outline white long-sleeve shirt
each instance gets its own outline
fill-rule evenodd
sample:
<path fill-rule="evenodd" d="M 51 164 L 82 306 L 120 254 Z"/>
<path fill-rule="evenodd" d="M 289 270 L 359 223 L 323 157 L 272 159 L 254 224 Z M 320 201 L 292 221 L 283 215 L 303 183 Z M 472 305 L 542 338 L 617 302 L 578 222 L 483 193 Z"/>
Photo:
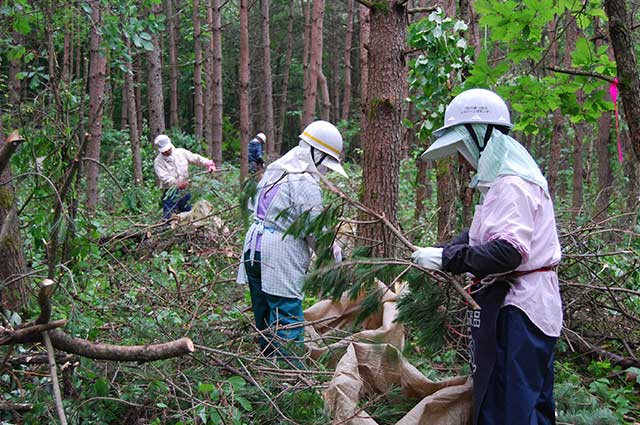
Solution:
<path fill-rule="evenodd" d="M 180 148 L 173 148 L 171 156 L 165 156 L 161 154 L 157 155 L 154 161 L 154 168 L 160 188 L 167 189 L 176 186 L 177 182 L 181 180 L 186 181 L 189 177 L 189 173 L 188 169 L 189 163 L 203 167 L 209 166 L 209 160 L 202 156 L 193 153 L 186 149 Z"/>

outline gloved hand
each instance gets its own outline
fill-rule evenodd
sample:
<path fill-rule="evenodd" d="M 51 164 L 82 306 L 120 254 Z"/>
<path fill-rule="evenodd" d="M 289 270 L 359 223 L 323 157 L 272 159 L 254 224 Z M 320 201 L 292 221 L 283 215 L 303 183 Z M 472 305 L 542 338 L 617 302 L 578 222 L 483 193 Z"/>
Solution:
<path fill-rule="evenodd" d="M 412 260 L 419 265 L 428 269 L 435 270 L 442 270 L 442 258 L 443 248 L 431 247 L 423 247 L 417 249 L 411 256 Z"/>
<path fill-rule="evenodd" d="M 332 246 L 333 255 L 336 263 L 342 262 L 342 250 L 340 246 L 335 242 L 334 242 Z"/>
<path fill-rule="evenodd" d="M 210 173 L 212 173 L 216 171 L 216 168 L 215 163 L 213 160 L 209 160 L 208 164 L 207 165 L 207 171 Z"/>
<path fill-rule="evenodd" d="M 184 189 L 188 187 L 190 183 L 189 180 L 179 180 L 177 183 L 178 190 L 179 189 Z"/>

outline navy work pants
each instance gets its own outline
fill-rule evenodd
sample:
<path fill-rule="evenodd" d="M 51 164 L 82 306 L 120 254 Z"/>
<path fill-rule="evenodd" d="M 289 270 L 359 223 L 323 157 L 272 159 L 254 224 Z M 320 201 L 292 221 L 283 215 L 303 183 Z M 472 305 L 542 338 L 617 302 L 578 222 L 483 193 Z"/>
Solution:
<path fill-rule="evenodd" d="M 168 189 L 163 192 L 162 207 L 163 205 L 163 219 L 165 220 L 171 217 L 172 214 L 177 213 L 188 211 L 191 211 L 191 207 L 190 202 L 191 196 L 190 192 L 183 190 L 175 190 L 171 196 L 167 196 L 169 189 Z"/>
<path fill-rule="evenodd" d="M 253 265 L 249 260 L 250 254 L 248 250 L 244 255 L 245 267 L 250 289 L 252 308 L 255 318 L 256 328 L 261 331 L 265 337 L 260 336 L 259 341 L 262 350 L 265 355 L 270 355 L 277 351 L 279 355 L 288 356 L 287 351 L 282 347 L 281 340 L 299 343 L 303 341 L 303 326 L 286 329 L 282 329 L 288 325 L 301 324 L 304 320 L 301 300 L 268 294 L 262 291 L 261 280 L 261 273 L 260 252 L 255 252 Z M 274 331 L 277 338 L 272 335 Z"/>
<path fill-rule="evenodd" d="M 487 391 L 479 413 L 478 425 L 510 425 L 514 424 L 531 425 L 546 425 L 555 424 L 555 405 L 553 396 L 554 360 L 553 350 L 557 338 L 547 336 L 532 323 L 523 311 L 514 306 L 504 306 L 499 312 L 496 326 L 497 342 L 496 362 L 490 378 Z"/>

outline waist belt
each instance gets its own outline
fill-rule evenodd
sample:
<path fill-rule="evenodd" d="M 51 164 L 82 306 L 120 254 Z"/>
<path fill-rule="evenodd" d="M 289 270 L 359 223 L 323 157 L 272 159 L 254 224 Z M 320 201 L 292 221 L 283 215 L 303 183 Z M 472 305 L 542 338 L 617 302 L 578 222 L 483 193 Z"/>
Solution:
<path fill-rule="evenodd" d="M 516 278 L 524 276 L 530 274 L 539 272 L 543 272 L 556 271 L 558 265 L 553 265 L 551 266 L 546 266 L 531 270 L 523 271 L 515 271 L 511 272 L 501 275 L 490 275 L 483 278 L 473 278 L 471 281 L 473 286 L 481 284 L 485 285 L 493 283 L 495 280 L 503 278 L 505 279 Z"/>

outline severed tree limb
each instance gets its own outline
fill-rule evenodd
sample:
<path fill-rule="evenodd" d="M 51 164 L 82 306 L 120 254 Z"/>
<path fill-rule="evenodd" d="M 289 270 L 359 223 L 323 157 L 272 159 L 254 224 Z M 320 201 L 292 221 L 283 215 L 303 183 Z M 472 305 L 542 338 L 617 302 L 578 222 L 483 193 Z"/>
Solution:
<path fill-rule="evenodd" d="M 45 344 L 47 351 L 53 390 L 56 409 L 61 425 L 67 425 L 67 421 L 62 402 L 62 396 L 60 390 L 57 374 L 57 368 L 54 355 L 54 351 L 48 332 L 42 332 L 42 338 Z"/>
<path fill-rule="evenodd" d="M 194 343 L 188 338 L 181 338 L 177 340 L 165 343 L 144 345 L 126 346 L 91 342 L 87 340 L 73 337 L 57 329 L 49 332 L 53 346 L 59 350 L 69 353 L 98 360 L 127 361 L 147 362 L 166 359 L 192 353 L 194 350 Z"/>
<path fill-rule="evenodd" d="M 48 363 L 48 354 L 43 354 L 39 353 L 37 354 L 33 354 L 12 356 L 8 358 L 7 363 L 13 366 L 28 365 L 38 365 Z M 55 356 L 56 363 L 60 363 L 62 364 L 70 362 L 76 362 L 78 359 L 78 357 L 74 355 L 63 353 L 56 353 Z"/>
<path fill-rule="evenodd" d="M 45 279 L 41 282 L 38 297 L 38 301 L 40 308 L 40 314 L 37 320 L 36 319 L 36 324 L 45 324 L 49 322 L 51 314 L 50 298 L 53 292 L 54 286 L 54 281 L 51 279 Z"/>
<path fill-rule="evenodd" d="M 42 341 L 41 337 L 41 333 L 58 327 L 62 327 L 67 324 L 67 320 L 58 320 L 48 323 L 31 325 L 13 330 L 4 328 L 0 328 L 0 345 L 18 344 L 38 342 Z"/>
<path fill-rule="evenodd" d="M 363 204 L 350 198 L 343 192 L 322 175 L 320 175 L 320 179 L 328 189 L 346 202 L 352 205 L 358 209 L 378 219 L 409 249 L 415 251 L 417 247 L 410 242 L 384 215 L 372 210 Z M 426 269 L 416 264 L 415 266 L 419 268 L 425 273 L 438 282 L 445 284 L 451 284 L 458 293 L 469 306 L 472 310 L 481 310 L 481 308 L 470 295 L 455 279 L 444 273 L 437 273 L 431 270 Z"/>
<path fill-rule="evenodd" d="M 10 158 L 15 152 L 19 146 L 24 140 L 19 134 L 17 130 L 15 130 L 7 137 L 5 142 L 0 148 L 0 175 L 3 172 L 10 162 Z"/>
<path fill-rule="evenodd" d="M 610 352 L 587 341 L 574 331 L 566 328 L 562 331 L 571 344 L 570 345 L 579 353 L 589 355 L 593 357 L 605 359 L 611 362 L 612 365 L 618 365 L 623 368 L 636 367 L 640 367 L 640 359 L 626 357 Z"/>
<path fill-rule="evenodd" d="M 34 408 L 32 404 L 22 403 L 13 403 L 5 401 L 1 401 L 3 402 L 0 402 L 0 411 L 8 411 L 23 412 L 30 411 Z"/>

